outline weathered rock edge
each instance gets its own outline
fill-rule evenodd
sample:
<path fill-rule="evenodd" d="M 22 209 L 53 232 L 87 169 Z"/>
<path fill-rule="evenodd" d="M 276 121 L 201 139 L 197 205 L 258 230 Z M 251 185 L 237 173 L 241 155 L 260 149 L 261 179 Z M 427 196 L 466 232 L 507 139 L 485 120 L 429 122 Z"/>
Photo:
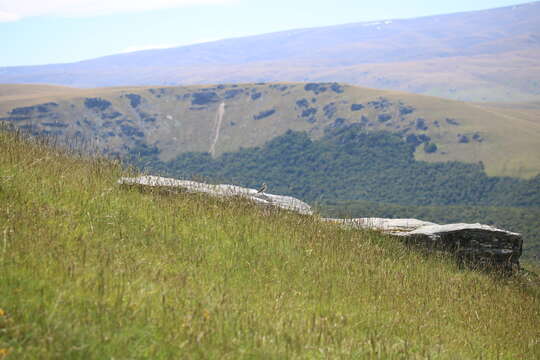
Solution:
<path fill-rule="evenodd" d="M 494 266 L 507 270 L 519 268 L 519 259 L 522 253 L 522 238 L 520 234 L 481 224 L 466 224 L 462 223 L 442 225 L 415 219 L 395 219 L 373 218 L 341 219 L 321 218 L 322 221 L 338 224 L 349 228 L 368 229 L 376 230 L 395 237 L 408 244 L 417 245 L 430 250 L 440 250 L 454 254 L 459 260 L 479 267 Z M 134 185 L 161 188 L 173 188 L 194 193 L 203 193 L 219 197 L 243 197 L 262 205 L 273 206 L 307 215 L 313 214 L 311 207 L 304 202 L 293 197 L 263 193 L 259 193 L 253 189 L 233 185 L 223 184 L 215 185 L 191 181 L 153 176 L 142 176 L 131 178 L 120 178 L 117 183 L 124 185 Z"/>
<path fill-rule="evenodd" d="M 309 205 L 293 197 L 287 196 L 276 195 L 265 193 L 258 193 L 257 190 L 233 185 L 223 184 L 216 185 L 184 180 L 154 176 L 142 176 L 133 178 L 122 178 L 117 181 L 122 185 L 136 185 L 160 188 L 173 188 L 182 190 L 193 193 L 206 193 L 212 196 L 221 197 L 243 197 L 262 205 L 276 206 L 280 208 L 297 212 L 304 215 L 312 215 L 313 213 Z"/>

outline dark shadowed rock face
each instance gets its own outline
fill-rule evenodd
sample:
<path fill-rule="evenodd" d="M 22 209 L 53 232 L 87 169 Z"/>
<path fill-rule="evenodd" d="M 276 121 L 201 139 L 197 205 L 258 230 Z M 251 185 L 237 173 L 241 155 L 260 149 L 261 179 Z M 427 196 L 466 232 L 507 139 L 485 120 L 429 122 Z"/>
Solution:
<path fill-rule="evenodd" d="M 477 224 L 459 224 L 437 225 L 435 224 L 421 227 L 415 230 L 399 235 L 405 237 L 408 242 L 420 244 L 433 249 L 449 251 L 455 254 L 459 260 L 481 265 L 490 265 L 495 264 L 510 268 L 515 265 L 519 265 L 519 259 L 522 253 L 522 239 L 520 234 L 510 232 L 485 225 Z"/>
<path fill-rule="evenodd" d="M 460 262 L 466 263 L 476 267 L 495 267 L 507 270 L 519 267 L 519 259 L 522 253 L 523 240 L 520 234 L 511 232 L 480 224 L 465 224 L 461 223 L 455 224 L 440 225 L 413 219 L 395 219 L 361 218 L 359 219 L 325 219 L 325 220 L 342 224 L 349 227 L 374 229 L 398 237 L 408 244 L 417 245 L 430 250 L 436 250 L 448 252 L 454 254 Z"/>

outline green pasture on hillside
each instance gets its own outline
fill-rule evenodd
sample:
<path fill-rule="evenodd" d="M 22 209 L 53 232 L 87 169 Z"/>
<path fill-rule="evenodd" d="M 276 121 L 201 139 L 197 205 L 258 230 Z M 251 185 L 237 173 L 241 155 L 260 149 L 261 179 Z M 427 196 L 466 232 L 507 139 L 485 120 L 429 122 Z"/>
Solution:
<path fill-rule="evenodd" d="M 525 273 L 501 279 L 496 275 L 461 269 L 446 257 L 421 255 L 376 232 L 346 230 L 318 221 L 317 217 L 261 208 L 241 199 L 223 200 L 202 196 L 123 188 L 115 183 L 120 176 L 130 173 L 115 163 L 97 158 L 88 158 L 58 151 L 38 142 L 30 142 L 12 133 L 0 132 L 0 359 L 329 359 L 423 359 L 534 359 L 540 357 L 540 288 L 534 275 Z"/>

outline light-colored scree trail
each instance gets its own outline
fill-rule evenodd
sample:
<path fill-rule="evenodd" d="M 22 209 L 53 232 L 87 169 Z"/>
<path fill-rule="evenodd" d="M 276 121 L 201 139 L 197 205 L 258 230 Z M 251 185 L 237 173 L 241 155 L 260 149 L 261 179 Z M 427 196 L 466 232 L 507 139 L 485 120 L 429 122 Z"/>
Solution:
<path fill-rule="evenodd" d="M 219 138 L 221 126 L 225 111 L 225 102 L 222 102 L 219 106 L 218 111 L 216 115 L 216 118 L 214 132 L 214 139 L 210 147 L 209 151 L 212 157 L 215 157 L 215 148 Z"/>

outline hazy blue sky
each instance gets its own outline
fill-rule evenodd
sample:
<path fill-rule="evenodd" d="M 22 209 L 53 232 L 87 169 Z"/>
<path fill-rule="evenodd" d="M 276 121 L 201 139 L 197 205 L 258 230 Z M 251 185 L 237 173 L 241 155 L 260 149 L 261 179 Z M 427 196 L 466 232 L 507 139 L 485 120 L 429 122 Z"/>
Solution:
<path fill-rule="evenodd" d="M 313 0 L 0 0 L 0 66 L 28 65 L 70 62 L 123 52 L 156 47 L 170 47 L 199 42 L 299 28 L 388 19 L 405 18 L 507 6 L 528 2 L 523 0 L 458 0 L 448 1 L 426 0 L 335 0 L 331 1 Z"/>

